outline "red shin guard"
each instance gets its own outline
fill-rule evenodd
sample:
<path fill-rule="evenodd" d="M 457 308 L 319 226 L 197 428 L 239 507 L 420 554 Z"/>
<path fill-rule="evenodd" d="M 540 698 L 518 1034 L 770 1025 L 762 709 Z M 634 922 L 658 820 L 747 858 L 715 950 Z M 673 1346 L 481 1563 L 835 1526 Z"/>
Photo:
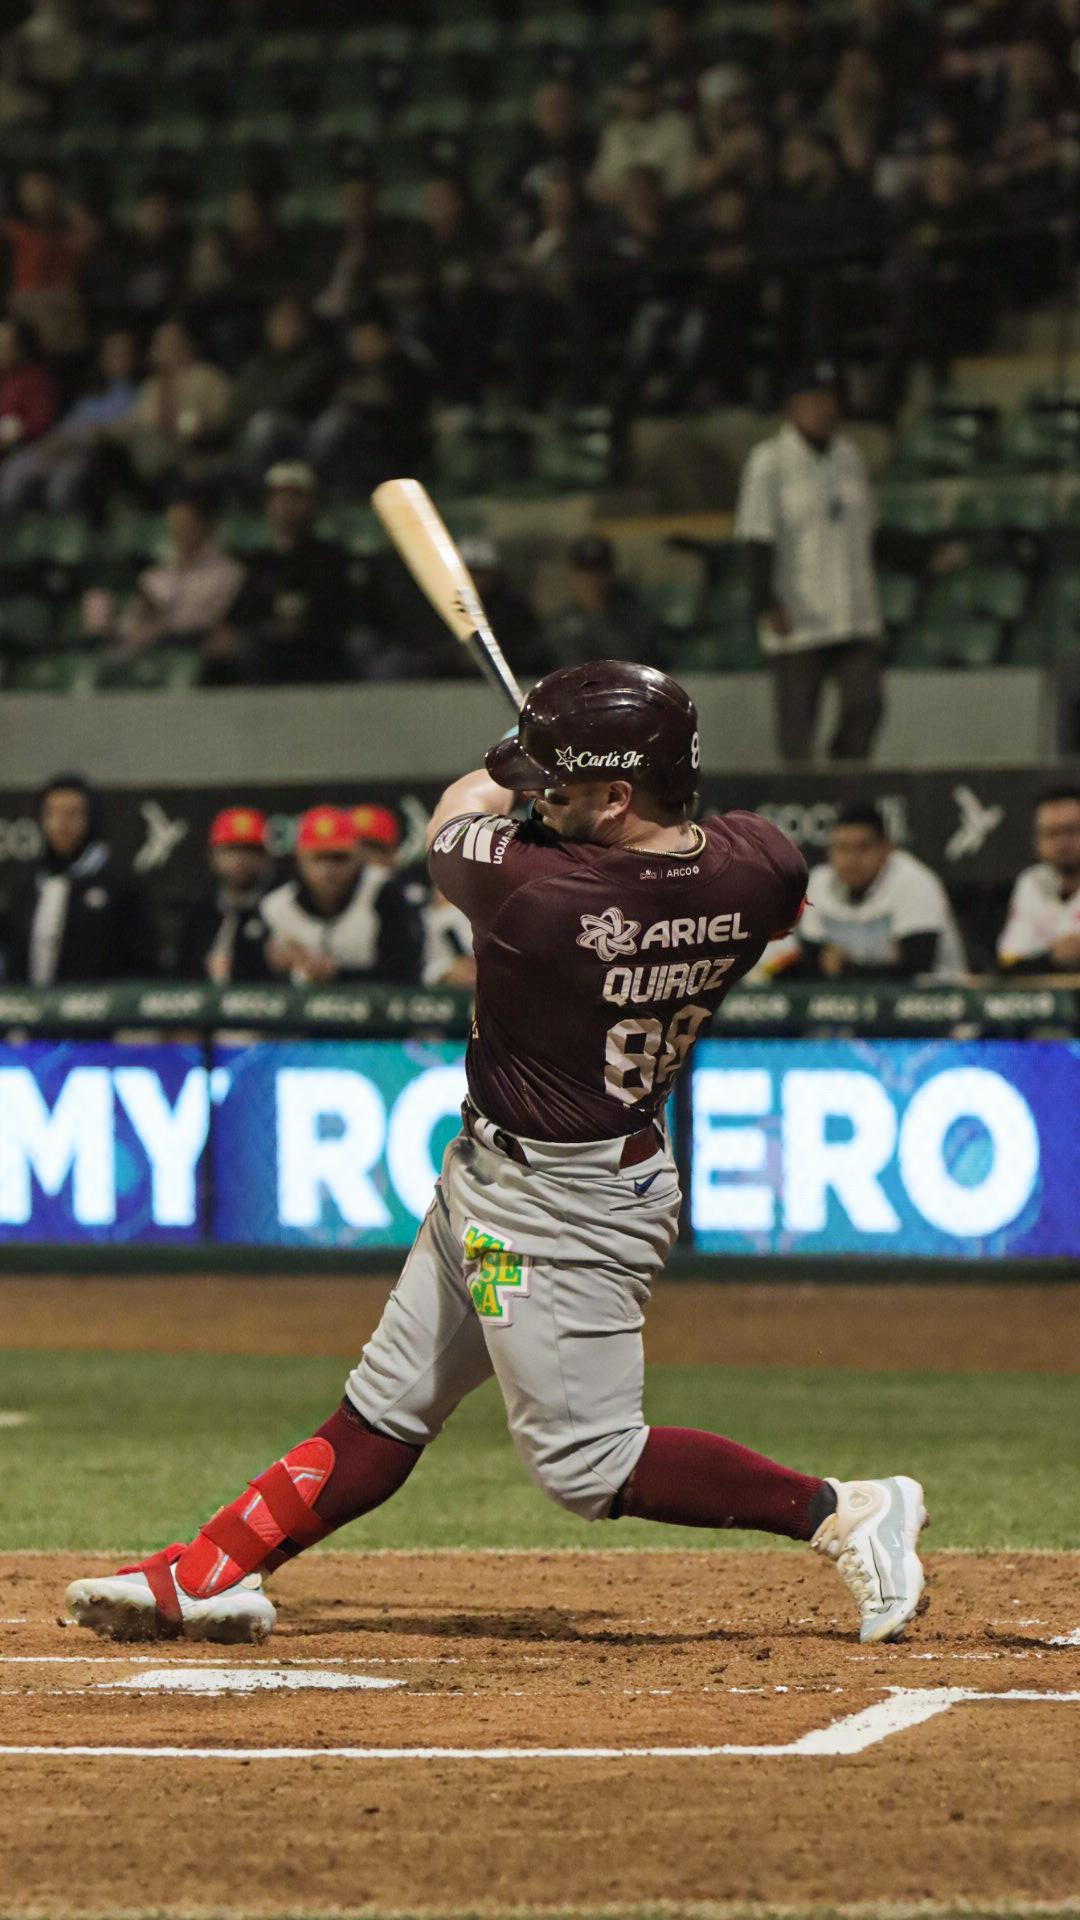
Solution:
<path fill-rule="evenodd" d="M 715 1528 L 741 1527 L 808 1540 L 814 1531 L 809 1505 L 825 1484 L 821 1480 L 796 1473 L 721 1436 L 695 1430 L 652 1427 L 638 1464 L 622 1493 L 621 1514 L 674 1524 Z"/>
<path fill-rule="evenodd" d="M 245 1493 L 206 1522 L 175 1563 L 175 1578 L 189 1596 L 204 1598 L 255 1572 L 269 1572 L 345 1523 L 381 1504 L 404 1482 L 422 1451 L 374 1431 L 346 1401 L 315 1435 L 294 1448 L 250 1483 Z"/>

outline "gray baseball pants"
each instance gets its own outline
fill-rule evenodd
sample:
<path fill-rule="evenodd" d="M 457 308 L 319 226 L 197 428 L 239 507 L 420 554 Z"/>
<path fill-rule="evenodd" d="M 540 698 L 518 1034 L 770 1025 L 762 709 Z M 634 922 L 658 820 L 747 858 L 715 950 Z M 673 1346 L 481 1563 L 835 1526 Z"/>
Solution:
<path fill-rule="evenodd" d="M 676 1170 L 666 1138 L 650 1158 L 621 1169 L 622 1141 L 569 1144 L 519 1141 L 529 1165 L 520 1165 L 496 1144 L 497 1128 L 475 1115 L 471 1137 L 463 1133 L 448 1145 L 434 1198 L 380 1322 L 345 1387 L 349 1401 L 378 1430 L 415 1447 L 433 1440 L 462 1398 L 495 1373 L 516 1450 L 532 1477 L 555 1501 L 586 1519 L 603 1519 L 632 1472 L 648 1438 L 643 1416 L 643 1308 L 676 1236 L 680 1195 Z"/>

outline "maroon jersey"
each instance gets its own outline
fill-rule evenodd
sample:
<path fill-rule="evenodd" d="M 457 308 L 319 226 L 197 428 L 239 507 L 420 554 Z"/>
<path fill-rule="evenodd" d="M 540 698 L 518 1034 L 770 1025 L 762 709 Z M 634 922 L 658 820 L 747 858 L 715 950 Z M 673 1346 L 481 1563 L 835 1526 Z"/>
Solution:
<path fill-rule="evenodd" d="M 464 816 L 445 824 L 431 845 L 430 870 L 434 884 L 467 915 L 472 925 L 477 963 L 476 1015 L 466 1060 L 470 1094 L 483 1114 L 525 1138 L 562 1141 L 597 1140 L 640 1130 L 661 1111 L 697 1035 L 731 986 L 754 965 L 769 940 L 793 925 L 805 893 L 808 868 L 786 835 L 754 813 L 735 812 L 707 819 L 698 830 L 699 845 L 687 854 L 656 853 L 561 841 L 546 830 L 498 816 Z"/>

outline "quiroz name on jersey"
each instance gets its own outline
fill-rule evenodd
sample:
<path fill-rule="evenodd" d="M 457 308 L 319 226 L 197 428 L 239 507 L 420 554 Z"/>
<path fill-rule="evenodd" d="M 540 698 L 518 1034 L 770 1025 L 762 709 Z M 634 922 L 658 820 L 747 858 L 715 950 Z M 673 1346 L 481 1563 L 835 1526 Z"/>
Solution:
<path fill-rule="evenodd" d="M 708 954 L 694 961 L 608 967 L 604 977 L 601 995 L 605 1001 L 618 1006 L 629 1004 L 660 1004 L 675 999 L 688 999 L 702 993 L 721 990 L 725 976 L 735 964 L 735 956 Z M 742 928 L 739 913 L 680 918 L 653 922 L 641 940 L 641 948 L 653 945 L 665 948 L 682 945 L 700 946 L 708 940 L 728 942 L 750 939 L 750 931 Z"/>

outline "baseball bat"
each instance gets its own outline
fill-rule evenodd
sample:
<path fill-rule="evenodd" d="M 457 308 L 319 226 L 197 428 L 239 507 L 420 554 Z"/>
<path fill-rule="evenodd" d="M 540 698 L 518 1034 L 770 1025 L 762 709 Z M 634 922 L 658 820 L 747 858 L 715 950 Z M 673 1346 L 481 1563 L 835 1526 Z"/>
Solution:
<path fill-rule="evenodd" d="M 372 507 L 414 580 L 453 634 L 464 645 L 496 691 L 506 698 L 518 715 L 524 697 L 494 635 L 474 583 L 451 536 L 425 487 L 415 479 L 399 478 L 381 483 L 371 495 Z"/>

